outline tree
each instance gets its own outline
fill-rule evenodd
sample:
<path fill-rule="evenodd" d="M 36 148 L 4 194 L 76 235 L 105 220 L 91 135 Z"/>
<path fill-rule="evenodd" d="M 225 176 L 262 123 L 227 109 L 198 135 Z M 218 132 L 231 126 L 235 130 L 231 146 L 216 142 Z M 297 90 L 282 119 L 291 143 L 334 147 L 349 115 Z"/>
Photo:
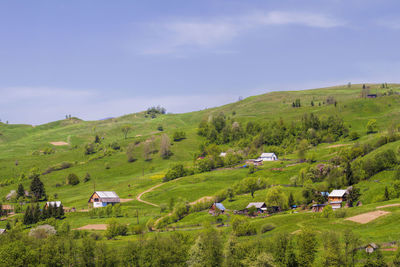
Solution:
<path fill-rule="evenodd" d="M 344 244 L 344 254 L 345 252 L 344 262 L 346 266 L 355 266 L 355 257 L 359 246 L 360 240 L 358 236 L 353 233 L 350 229 L 346 229 L 343 236 Z"/>
<path fill-rule="evenodd" d="M 232 201 L 234 197 L 234 190 L 232 188 L 228 188 L 227 190 L 227 194 L 230 202 L 231 201 Z"/>
<path fill-rule="evenodd" d="M 123 131 L 124 139 L 128 139 L 127 138 L 128 133 L 132 130 L 132 127 L 129 125 L 123 125 L 121 128 L 122 133 Z"/>
<path fill-rule="evenodd" d="M 308 149 L 309 145 L 308 141 L 305 139 L 303 139 L 298 145 L 298 155 L 299 159 L 301 162 L 305 161 L 306 157 L 306 153 Z"/>
<path fill-rule="evenodd" d="M 358 201 L 358 200 L 360 196 L 360 190 L 354 186 L 352 186 L 350 190 L 348 192 L 347 198 L 347 202 L 349 207 L 352 207 L 355 202 Z"/>
<path fill-rule="evenodd" d="M 79 184 L 80 181 L 78 176 L 76 174 L 72 173 L 71 173 L 67 176 L 66 183 L 66 184 L 75 185 Z"/>
<path fill-rule="evenodd" d="M 281 186 L 275 186 L 271 188 L 267 191 L 266 200 L 266 202 L 268 206 L 277 206 L 283 209 L 285 209 L 287 204 L 287 199 L 283 191 Z"/>
<path fill-rule="evenodd" d="M 35 200 L 37 201 L 45 197 L 45 190 L 44 185 L 38 176 L 36 176 L 32 181 L 30 187 L 31 192 L 33 195 Z"/>
<path fill-rule="evenodd" d="M 323 238 L 324 242 L 323 243 L 323 250 L 324 266 L 343 266 L 343 263 L 341 249 L 339 238 L 335 232 L 328 232 L 324 233 Z"/>
<path fill-rule="evenodd" d="M 376 119 L 370 119 L 367 124 L 366 126 L 367 130 L 367 134 L 371 133 L 375 133 L 377 130 L 377 123 Z"/>
<path fill-rule="evenodd" d="M 288 199 L 288 207 L 290 208 L 295 205 L 295 202 L 294 197 L 292 192 L 291 192 Z"/>
<path fill-rule="evenodd" d="M 135 160 L 133 153 L 135 146 L 135 145 L 136 144 L 132 143 L 130 144 L 129 144 L 126 151 L 127 159 L 128 162 L 134 162 Z"/>
<path fill-rule="evenodd" d="M 246 188 L 246 191 L 251 193 L 252 198 L 254 198 L 254 192 L 259 189 L 260 185 L 260 179 L 255 177 L 248 177 L 250 178 L 246 178 L 243 182 Z"/>
<path fill-rule="evenodd" d="M 163 134 L 161 137 L 160 152 L 161 157 L 164 159 L 165 159 L 169 158 L 172 154 L 171 150 L 170 149 L 170 140 L 167 134 Z"/>
<path fill-rule="evenodd" d="M 235 235 L 230 235 L 225 245 L 224 253 L 225 263 L 224 261 L 224 266 L 228 267 L 233 266 L 242 266 L 241 261 L 241 251 L 239 247 L 238 248 L 238 243 L 237 239 Z"/>
<path fill-rule="evenodd" d="M 390 196 L 387 185 L 385 188 L 384 195 L 384 199 L 385 201 L 390 200 Z"/>
<path fill-rule="evenodd" d="M 186 138 L 186 133 L 183 131 L 178 131 L 174 132 L 173 136 L 173 140 L 177 142 L 178 141 L 180 141 Z"/>
<path fill-rule="evenodd" d="M 143 146 L 143 154 L 144 158 L 146 161 L 150 161 L 151 159 L 151 142 L 150 144 L 151 140 L 150 142 L 146 141 Z"/>
<path fill-rule="evenodd" d="M 315 257 L 317 250 L 317 240 L 315 232 L 311 229 L 309 228 L 306 228 L 302 229 L 299 235 L 297 240 L 299 255 L 298 260 L 299 266 L 304 267 L 312 266 L 315 259 Z"/>
<path fill-rule="evenodd" d="M 219 232 L 209 225 L 204 227 L 205 229 L 197 238 L 194 244 L 189 251 L 189 258 L 186 264 L 191 267 L 216 266 L 221 266 L 223 257 L 222 245 L 221 238 Z"/>
<path fill-rule="evenodd" d="M 290 239 L 288 234 L 286 233 L 280 233 L 282 234 L 277 234 L 274 238 L 272 243 L 273 245 L 272 250 L 275 261 L 280 266 L 286 266 L 286 260 L 287 250 L 288 244 Z"/>
<path fill-rule="evenodd" d="M 17 191 L 17 195 L 16 197 L 17 199 L 22 198 L 26 197 L 25 196 L 25 190 L 22 184 L 19 184 L 18 187 Z"/>
<path fill-rule="evenodd" d="M 330 218 L 333 214 L 333 210 L 331 205 L 328 205 L 324 207 L 322 213 L 321 212 L 321 217 L 326 218 Z"/>

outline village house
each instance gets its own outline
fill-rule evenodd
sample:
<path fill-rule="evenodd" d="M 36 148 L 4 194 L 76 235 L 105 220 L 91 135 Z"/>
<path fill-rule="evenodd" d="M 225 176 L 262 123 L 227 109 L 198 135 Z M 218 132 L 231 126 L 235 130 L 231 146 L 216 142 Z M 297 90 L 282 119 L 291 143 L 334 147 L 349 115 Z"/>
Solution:
<path fill-rule="evenodd" d="M 89 207 L 97 208 L 102 207 L 104 207 L 110 204 L 110 205 L 114 205 L 115 204 L 120 203 L 120 199 L 118 195 L 114 192 L 112 191 L 97 191 L 93 193 L 88 202 L 89 203 Z"/>
<path fill-rule="evenodd" d="M 3 204 L 2 203 L 1 208 L 3 211 L 7 211 L 7 213 L 11 213 L 14 212 L 14 206 L 12 205 L 7 204 Z"/>
<path fill-rule="evenodd" d="M 262 153 L 258 159 L 264 161 L 274 161 L 278 160 L 278 157 L 274 154 L 276 153 Z"/>
<path fill-rule="evenodd" d="M 346 201 L 346 196 L 348 192 L 347 190 L 334 190 L 329 194 L 328 199 L 329 203 L 335 211 L 335 209 L 337 209 L 341 208 L 344 201 Z"/>
<path fill-rule="evenodd" d="M 257 213 L 262 213 L 267 212 L 267 207 L 265 203 L 263 202 L 252 202 L 247 205 L 246 210 L 247 210 L 252 207 L 255 207 L 257 209 Z"/>
<path fill-rule="evenodd" d="M 259 166 L 263 165 L 263 160 L 259 159 L 250 159 L 246 161 L 246 165 L 250 165 Z"/>
<path fill-rule="evenodd" d="M 61 201 L 52 201 L 50 202 L 46 202 L 45 207 L 43 208 L 48 208 L 50 206 L 58 208 L 61 206 Z"/>
<path fill-rule="evenodd" d="M 209 214 L 216 215 L 214 214 L 220 213 L 224 213 L 226 209 L 223 205 L 222 203 L 212 203 L 214 204 L 210 207 L 209 212 Z"/>
<path fill-rule="evenodd" d="M 327 204 L 315 204 L 313 205 L 312 206 L 312 212 L 322 212 L 323 210 L 326 205 Z"/>

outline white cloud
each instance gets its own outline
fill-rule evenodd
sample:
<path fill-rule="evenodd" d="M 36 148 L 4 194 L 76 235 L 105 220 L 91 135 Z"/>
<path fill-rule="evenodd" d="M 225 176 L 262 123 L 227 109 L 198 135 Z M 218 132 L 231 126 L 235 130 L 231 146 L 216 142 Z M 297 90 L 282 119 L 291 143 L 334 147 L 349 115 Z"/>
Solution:
<path fill-rule="evenodd" d="M 342 26 L 346 24 L 344 21 L 322 14 L 314 13 L 290 12 L 272 11 L 264 14 L 260 13 L 248 17 L 248 21 L 253 21 L 253 23 L 263 25 L 283 25 L 292 24 L 320 28 L 330 28 Z"/>
<path fill-rule="evenodd" d="M 400 19 L 382 19 L 377 21 L 377 24 L 384 27 L 396 30 L 400 30 Z"/>
<path fill-rule="evenodd" d="M 252 29 L 277 25 L 298 25 L 307 27 L 322 28 L 332 28 L 347 25 L 344 21 L 324 14 L 316 13 L 293 12 L 272 11 L 268 12 L 254 12 L 249 14 L 232 17 L 222 17 L 212 18 L 205 22 L 193 19 L 183 19 L 162 23 L 150 25 L 148 31 L 155 34 L 155 38 L 141 50 L 141 54 L 172 54 L 185 48 L 213 48 L 217 46 L 228 42 L 238 37 L 242 34 Z"/>

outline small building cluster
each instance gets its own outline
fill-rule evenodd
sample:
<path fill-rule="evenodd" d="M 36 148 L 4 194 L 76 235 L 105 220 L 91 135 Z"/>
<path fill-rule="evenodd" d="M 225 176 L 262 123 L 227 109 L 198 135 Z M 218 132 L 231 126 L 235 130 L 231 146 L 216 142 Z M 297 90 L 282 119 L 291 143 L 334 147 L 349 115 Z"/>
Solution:
<path fill-rule="evenodd" d="M 347 196 L 349 192 L 348 188 L 347 190 L 339 189 L 341 190 L 334 190 L 330 193 L 326 192 L 321 192 L 321 195 L 327 198 L 328 199 L 327 203 L 323 203 L 315 204 L 312 207 L 312 211 L 315 212 L 322 212 L 323 209 L 328 205 L 332 206 L 332 209 L 335 210 L 340 209 L 346 201 Z"/>

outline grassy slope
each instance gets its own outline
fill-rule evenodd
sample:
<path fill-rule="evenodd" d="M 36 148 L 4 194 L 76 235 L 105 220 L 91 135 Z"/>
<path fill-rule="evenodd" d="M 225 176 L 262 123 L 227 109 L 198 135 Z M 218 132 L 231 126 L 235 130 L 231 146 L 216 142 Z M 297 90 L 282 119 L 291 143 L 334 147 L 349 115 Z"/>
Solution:
<path fill-rule="evenodd" d="M 301 91 L 276 92 L 248 98 L 242 101 L 216 108 L 191 113 L 162 115 L 154 119 L 145 118 L 143 112 L 103 121 L 64 120 L 34 127 L 27 125 L 0 125 L 0 181 L 26 173 L 35 165 L 42 171 L 52 165 L 65 161 L 75 162 L 74 167 L 42 176 L 48 195 L 58 194 L 58 198 L 68 207 L 86 208 L 88 199 L 95 185 L 97 190 L 114 190 L 123 198 L 133 198 L 140 192 L 160 182 L 162 176 L 170 165 L 175 162 L 183 162 L 189 165 L 193 163 L 193 154 L 202 140 L 196 133 L 196 127 L 201 120 L 220 111 L 244 124 L 247 120 L 264 121 L 282 119 L 287 122 L 299 119 L 303 113 L 312 112 L 325 116 L 336 114 L 343 118 L 353 131 L 358 131 L 362 136 L 359 142 L 369 142 L 378 135 L 365 135 L 365 125 L 370 118 L 377 119 L 380 130 L 384 132 L 390 122 L 398 122 L 400 110 L 399 105 L 400 99 L 397 95 L 375 99 L 359 99 L 361 85 L 353 85 L 352 88 L 338 87 Z M 172 197 L 193 201 L 202 197 L 212 195 L 219 190 L 230 186 L 236 181 L 248 176 L 247 171 L 243 170 L 221 170 L 191 176 L 167 183 L 156 190 L 143 196 L 143 199 L 159 204 L 166 203 Z M 262 224 L 269 221 L 281 227 L 265 235 L 280 231 L 295 231 L 302 225 L 312 225 L 322 229 L 330 229 L 334 223 L 340 228 L 350 227 L 357 230 L 365 240 L 390 241 L 397 238 L 398 226 L 394 224 L 400 213 L 396 209 L 392 214 L 367 225 L 355 225 L 342 219 L 330 221 L 313 218 L 311 214 L 293 214 L 273 216 L 266 219 L 256 219 L 253 223 Z M 163 126 L 167 134 L 171 136 L 175 129 L 184 130 L 189 138 L 180 142 L 175 142 L 172 148 L 174 155 L 168 160 L 163 160 L 157 155 L 153 155 L 153 160 L 149 162 L 144 161 L 142 155 L 142 142 L 154 135 L 158 143 L 160 132 L 156 130 L 159 125 Z M 106 144 L 117 141 L 125 148 L 128 143 L 142 141 L 135 149 L 136 162 L 128 163 L 124 151 L 115 153 L 111 156 L 92 161 L 83 152 L 83 145 L 93 140 L 95 133 L 103 137 Z M 377 195 L 381 193 L 385 185 L 390 185 L 392 172 L 380 172 L 373 180 L 361 182 L 362 202 L 372 203 Z M 253 175 L 267 177 L 271 184 L 287 184 L 292 176 L 298 173 L 302 165 L 285 168 L 283 172 L 271 171 L 272 167 L 282 167 L 281 163 L 269 163 Z M 147 219 L 161 214 L 159 209 L 135 201 L 123 204 L 124 211 L 129 216 L 119 219 L 125 222 L 132 222 L 136 220 L 133 215 L 136 209 L 140 210 L 140 220 L 143 224 Z M 93 180 L 73 187 L 68 185 L 54 186 L 64 182 L 66 175 L 72 171 L 82 177 L 89 171 Z M 67 220 L 75 227 L 90 223 L 104 223 L 107 219 L 91 219 L 84 213 L 68 214 Z M 340 151 L 340 147 L 332 148 L 330 144 L 323 144 L 313 149 L 320 160 L 327 160 Z M 48 147 L 52 141 L 61 141 L 70 142 L 71 146 L 55 147 L 56 153 L 49 155 L 32 155 L 32 152 Z M 227 209 L 239 209 L 252 200 L 249 194 L 238 196 L 234 202 L 224 201 Z M 204 220 L 213 220 L 205 213 L 197 213 L 184 218 L 178 225 L 196 224 Z M 120 128 L 125 123 L 133 126 L 128 139 L 124 140 Z M 352 209 L 348 213 L 360 213 L 374 208 L 375 203 L 370 205 Z M 338 103 L 337 107 L 321 104 L 329 96 L 334 96 Z M 16 189 L 17 183 L 0 188 L 0 197 L 4 196 L 12 189 Z M 300 97 L 303 107 L 294 109 L 290 105 L 296 98 Z M 265 199 L 265 190 L 256 192 L 254 200 L 261 201 Z M 299 189 L 285 187 L 285 191 L 292 191 L 297 199 L 302 198 Z M 372 85 L 371 93 L 384 91 Z M 111 167 L 108 171 L 103 167 L 107 161 Z M 29 180 L 23 180 L 24 187 L 29 187 Z M 341 144 L 352 143 L 348 140 L 340 140 Z M 315 104 L 314 108 L 309 105 L 312 99 Z M 398 147 L 398 143 L 386 145 Z M 389 86 L 399 88 L 398 84 Z M 295 154 L 287 157 L 296 158 Z M 18 159 L 18 167 L 14 164 Z M 234 110 L 237 115 L 231 115 Z M 1 227 L 5 222 L 0 222 Z"/>

